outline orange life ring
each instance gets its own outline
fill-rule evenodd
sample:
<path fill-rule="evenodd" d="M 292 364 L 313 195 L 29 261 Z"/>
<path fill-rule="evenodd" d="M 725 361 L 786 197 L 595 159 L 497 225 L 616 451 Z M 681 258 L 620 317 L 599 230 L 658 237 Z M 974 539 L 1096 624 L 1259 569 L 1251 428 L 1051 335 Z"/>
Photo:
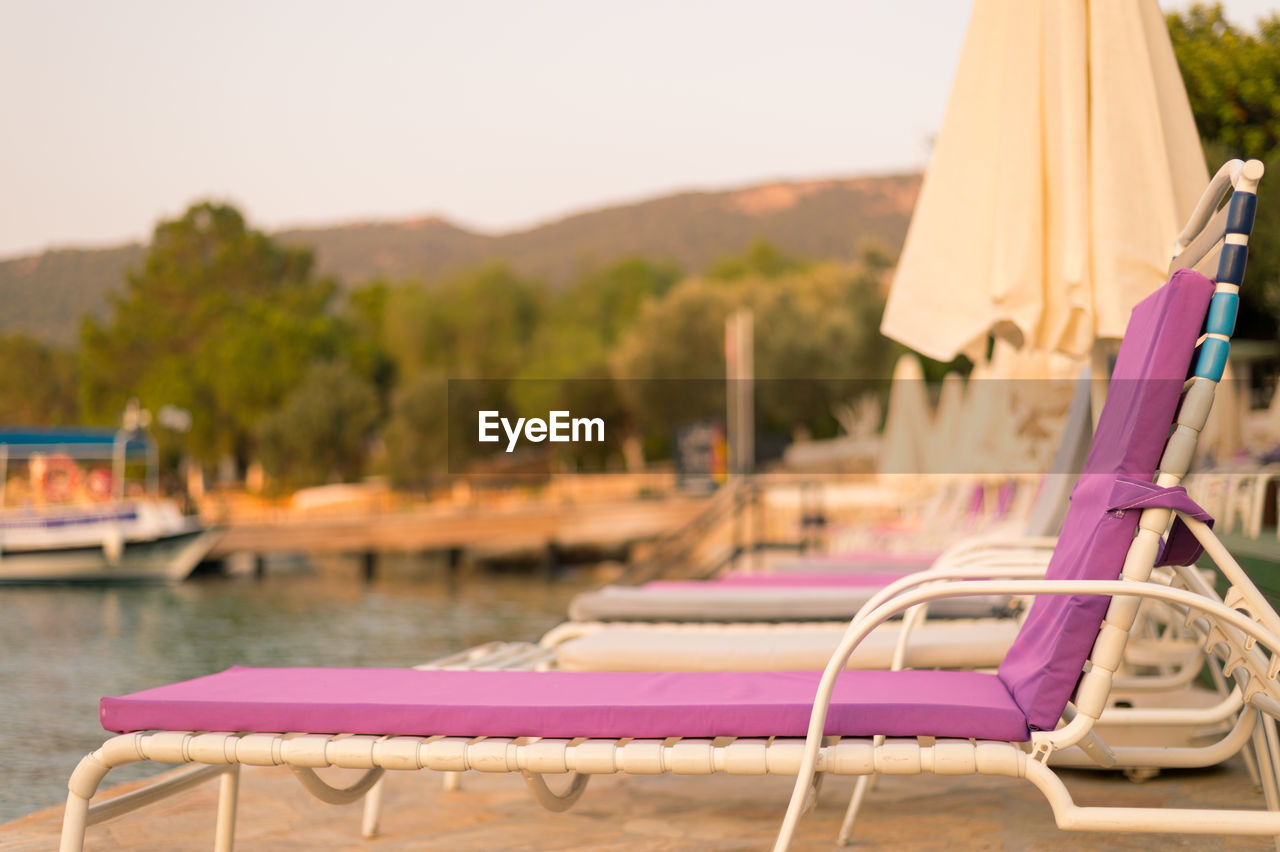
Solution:
<path fill-rule="evenodd" d="M 81 471 L 79 465 L 66 453 L 54 453 L 44 459 L 43 470 L 39 478 L 38 485 L 45 499 L 51 502 L 67 502 L 73 497 L 81 482 Z"/>

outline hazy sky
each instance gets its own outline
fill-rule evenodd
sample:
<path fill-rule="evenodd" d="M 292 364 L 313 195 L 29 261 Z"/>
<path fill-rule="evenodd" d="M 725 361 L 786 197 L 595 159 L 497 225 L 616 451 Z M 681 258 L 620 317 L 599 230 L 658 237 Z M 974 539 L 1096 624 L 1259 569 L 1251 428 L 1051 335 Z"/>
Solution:
<path fill-rule="evenodd" d="M 524 227 L 582 209 L 690 188 L 724 188 L 772 179 L 872 173 L 920 168 L 941 117 L 972 0 L 650 0 L 626 3 L 607 0 L 454 0 L 450 2 L 241 2 L 0 0 L 0 258 L 66 245 L 106 245 L 147 238 L 154 223 L 207 196 L 234 202 L 261 228 L 436 215 L 489 232 Z M 1229 0 L 1228 15 L 1244 25 L 1277 6 L 1276 0 Z M 1166 11 L 1189 4 L 1162 0 Z"/>

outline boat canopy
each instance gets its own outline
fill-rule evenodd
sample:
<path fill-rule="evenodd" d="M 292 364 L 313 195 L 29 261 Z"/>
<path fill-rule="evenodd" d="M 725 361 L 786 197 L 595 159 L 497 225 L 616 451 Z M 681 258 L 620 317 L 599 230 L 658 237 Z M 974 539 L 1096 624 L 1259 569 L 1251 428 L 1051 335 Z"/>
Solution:
<path fill-rule="evenodd" d="M 130 433 L 108 428 L 56 427 L 52 428 L 0 428 L 0 458 L 6 457 L 10 460 L 28 459 L 35 454 L 64 453 L 76 459 L 110 460 L 118 450 L 118 441 L 122 444 L 126 457 L 146 458 L 151 446 L 151 440 L 141 430 Z"/>

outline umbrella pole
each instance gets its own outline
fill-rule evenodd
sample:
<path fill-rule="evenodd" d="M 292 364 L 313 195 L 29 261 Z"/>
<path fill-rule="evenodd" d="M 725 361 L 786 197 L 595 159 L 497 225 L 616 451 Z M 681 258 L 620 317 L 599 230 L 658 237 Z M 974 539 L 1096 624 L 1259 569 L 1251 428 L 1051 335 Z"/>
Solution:
<path fill-rule="evenodd" d="M 1096 430 L 1107 392 L 1112 365 L 1118 350 L 1118 341 L 1098 338 L 1094 341 L 1091 351 L 1091 396 L 1093 425 Z"/>

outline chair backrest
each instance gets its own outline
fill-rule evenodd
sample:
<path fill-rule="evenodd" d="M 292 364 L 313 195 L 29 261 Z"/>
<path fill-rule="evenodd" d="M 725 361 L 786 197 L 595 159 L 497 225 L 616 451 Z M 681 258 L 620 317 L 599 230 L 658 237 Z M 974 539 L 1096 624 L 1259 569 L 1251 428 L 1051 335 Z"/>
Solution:
<path fill-rule="evenodd" d="M 1118 580 L 1140 516 L 1137 510 L 1114 514 L 1112 495 L 1118 476 L 1153 481 L 1178 405 L 1215 285 L 1195 270 L 1179 270 L 1168 283 L 1135 307 L 1119 352 L 1108 393 L 1080 480 L 1074 488 L 1063 531 L 1045 575 L 1048 580 Z M 1037 599 L 998 673 L 1035 730 L 1053 730 L 1076 686 L 1110 601 L 1101 596 L 1043 596 Z"/>
<path fill-rule="evenodd" d="M 1261 162 L 1232 160 L 1219 169 L 1176 242 L 1170 282 L 1134 309 L 1081 482 L 1076 486 L 1061 540 L 1046 575 L 1049 579 L 1113 580 L 1120 576 L 1144 582 L 1161 553 L 1161 530 L 1169 524 L 1170 512 L 1146 499 L 1144 511 L 1111 511 L 1124 503 L 1111 496 L 1123 477 L 1160 488 L 1176 486 L 1188 468 L 1227 361 L 1257 202 L 1256 191 L 1264 170 Z M 1091 669 L 1087 700 L 1079 708 L 1081 719 L 1098 718 L 1139 602 L 1136 598 L 1109 599 L 1096 596 L 1065 596 L 1038 599 L 999 672 L 1034 730 L 1053 730 L 1081 678 L 1083 666 L 1091 651 L 1098 665 Z M 1216 284 L 1190 269 L 1220 245 Z M 1115 629 L 1104 635 L 1100 631 L 1104 617 Z M 1200 345 L 1193 372 L 1189 368 L 1194 346 Z M 1181 565 L 1195 560 L 1191 554 L 1181 554 Z"/>

